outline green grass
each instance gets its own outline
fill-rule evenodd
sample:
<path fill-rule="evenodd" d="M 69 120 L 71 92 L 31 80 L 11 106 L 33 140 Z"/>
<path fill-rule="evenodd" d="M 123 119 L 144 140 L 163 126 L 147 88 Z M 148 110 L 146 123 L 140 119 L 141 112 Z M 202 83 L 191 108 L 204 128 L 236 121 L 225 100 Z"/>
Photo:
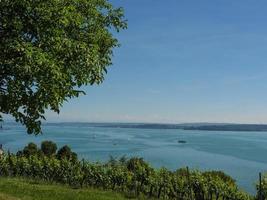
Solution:
<path fill-rule="evenodd" d="M 9 195 L 4 194 L 0 193 L 0 200 L 20 200 L 18 198 L 12 197 Z"/>
<path fill-rule="evenodd" d="M 94 189 L 73 189 L 67 186 L 58 185 L 52 184 L 48 184 L 31 181 L 23 179 L 7 178 L 0 178 L 0 200 L 120 200 L 127 199 L 120 194 L 113 192 Z"/>

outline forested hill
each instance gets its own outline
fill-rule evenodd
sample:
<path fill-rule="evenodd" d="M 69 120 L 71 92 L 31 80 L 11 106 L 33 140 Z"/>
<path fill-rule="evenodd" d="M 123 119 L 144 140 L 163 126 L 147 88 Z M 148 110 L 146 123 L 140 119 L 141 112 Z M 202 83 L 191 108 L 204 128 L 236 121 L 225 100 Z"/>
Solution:
<path fill-rule="evenodd" d="M 187 130 L 198 130 L 215 131 L 267 131 L 267 125 L 265 124 L 229 124 L 227 125 L 211 125 L 193 126 L 185 127 L 182 129 Z"/>
<path fill-rule="evenodd" d="M 267 131 L 267 124 L 238 124 L 208 123 L 195 123 L 175 124 L 145 124 L 147 123 L 139 124 L 134 124 L 128 123 L 130 124 L 118 123 L 110 123 L 106 124 L 94 124 L 94 126 L 102 127 L 117 128 L 130 128 L 151 129 L 175 129 L 192 130 L 196 130 L 217 131 Z"/>

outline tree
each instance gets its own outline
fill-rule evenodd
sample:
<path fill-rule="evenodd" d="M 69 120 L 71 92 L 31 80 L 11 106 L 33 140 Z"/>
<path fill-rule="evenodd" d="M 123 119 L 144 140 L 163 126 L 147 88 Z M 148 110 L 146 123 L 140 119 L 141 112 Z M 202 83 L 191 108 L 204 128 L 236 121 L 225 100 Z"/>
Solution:
<path fill-rule="evenodd" d="M 38 148 L 36 144 L 31 142 L 32 143 L 30 143 L 26 146 L 24 147 L 23 151 L 23 155 L 27 156 L 28 157 L 32 155 L 36 155 L 38 152 Z"/>
<path fill-rule="evenodd" d="M 41 144 L 41 149 L 44 155 L 50 157 L 56 154 L 57 148 L 57 147 L 56 143 L 55 143 L 51 141 L 43 141 Z"/>
<path fill-rule="evenodd" d="M 1 120 L 4 114 L 10 114 L 19 122 L 26 125 L 28 133 L 33 133 L 37 134 L 41 132 L 41 123 L 45 118 L 45 111 L 49 109 L 55 112 L 60 113 L 60 108 L 64 102 L 71 98 L 84 94 L 80 87 L 84 85 L 100 84 L 104 80 L 104 76 L 107 71 L 107 67 L 112 64 L 111 58 L 113 54 L 113 49 L 119 46 L 118 40 L 114 36 L 115 31 L 119 32 L 127 26 L 122 8 L 115 8 L 106 0 L 2 0 L 0 4 L 0 115 Z"/>
<path fill-rule="evenodd" d="M 76 161 L 77 159 L 77 154 L 74 152 L 72 152 L 70 147 L 66 145 L 62 147 L 58 150 L 57 154 L 57 158 L 61 160 L 64 159 Z"/>

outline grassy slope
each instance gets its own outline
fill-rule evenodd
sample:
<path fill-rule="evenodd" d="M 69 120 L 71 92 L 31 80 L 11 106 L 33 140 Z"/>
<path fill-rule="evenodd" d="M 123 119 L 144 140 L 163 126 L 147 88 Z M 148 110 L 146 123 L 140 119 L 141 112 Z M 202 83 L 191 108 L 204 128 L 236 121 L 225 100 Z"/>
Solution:
<path fill-rule="evenodd" d="M 66 186 L 42 184 L 31 181 L 20 179 L 0 178 L 0 200 L 59 200 L 114 200 L 121 200 L 126 199 L 122 195 L 112 192 L 93 189 L 72 189 Z"/>

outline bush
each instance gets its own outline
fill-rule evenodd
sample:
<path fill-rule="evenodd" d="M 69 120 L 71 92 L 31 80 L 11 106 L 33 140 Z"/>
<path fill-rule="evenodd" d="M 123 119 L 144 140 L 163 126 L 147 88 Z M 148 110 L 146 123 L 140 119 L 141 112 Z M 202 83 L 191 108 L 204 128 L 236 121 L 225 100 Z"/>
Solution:
<path fill-rule="evenodd" d="M 36 144 L 31 142 L 32 143 L 28 143 L 28 145 L 24 147 L 25 148 L 21 151 L 18 151 L 16 155 L 19 156 L 24 156 L 29 157 L 29 156 L 38 154 L 40 150 L 38 148 Z"/>
<path fill-rule="evenodd" d="M 70 147 L 66 145 L 64 146 L 58 150 L 56 157 L 61 160 L 61 159 L 65 159 L 73 161 L 76 161 L 77 159 L 77 154 L 74 152 L 72 152 Z"/>
<path fill-rule="evenodd" d="M 36 155 L 38 153 L 38 149 L 37 145 L 31 142 L 32 143 L 30 143 L 23 149 L 23 153 L 25 156 L 29 156 L 28 157 L 32 155 Z"/>
<path fill-rule="evenodd" d="M 208 172 L 204 172 L 203 175 L 208 177 L 208 176 L 220 178 L 223 181 L 229 184 L 235 185 L 236 181 L 230 176 L 221 171 L 206 171 Z"/>
<path fill-rule="evenodd" d="M 262 189 L 261 191 L 262 199 L 265 199 L 263 200 L 267 199 L 267 173 L 265 174 L 264 174 L 262 178 L 261 189 Z M 260 192 L 260 186 L 258 182 L 256 186 L 257 192 L 257 199 L 261 199 L 259 198 Z"/>
<path fill-rule="evenodd" d="M 50 141 L 43 141 L 41 144 L 41 149 L 44 155 L 50 157 L 56 154 L 57 148 L 57 146 L 54 142 Z"/>

